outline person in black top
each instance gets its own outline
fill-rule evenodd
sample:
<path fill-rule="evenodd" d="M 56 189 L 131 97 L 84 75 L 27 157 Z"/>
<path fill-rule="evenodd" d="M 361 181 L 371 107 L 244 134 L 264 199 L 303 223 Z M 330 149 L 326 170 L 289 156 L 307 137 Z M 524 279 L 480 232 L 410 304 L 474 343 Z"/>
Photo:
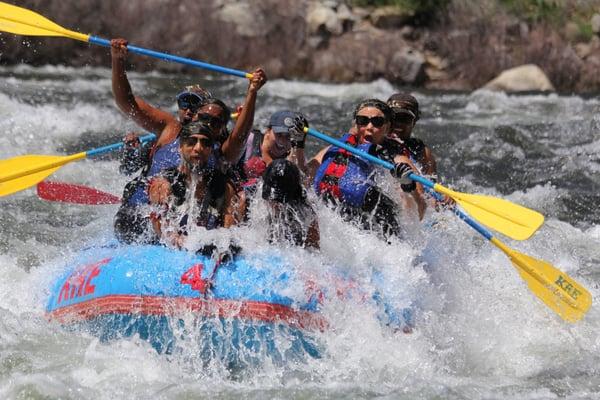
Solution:
<path fill-rule="evenodd" d="M 436 176 L 437 171 L 437 167 L 435 159 L 429 147 L 420 139 L 412 137 L 413 128 L 420 117 L 419 104 L 415 97 L 407 93 L 395 93 L 387 101 L 388 106 L 393 110 L 393 120 L 392 129 L 390 133 L 390 138 L 398 140 L 402 142 L 410 153 L 411 158 L 418 163 L 424 175 Z"/>
<path fill-rule="evenodd" d="M 237 223 L 234 185 L 218 167 L 215 152 L 218 148 L 212 131 L 207 124 L 199 121 L 185 124 L 180 133 L 179 148 L 181 155 L 181 163 L 179 167 L 166 169 L 154 177 L 149 184 L 148 196 L 155 210 L 150 217 L 155 231 L 161 242 L 177 247 L 182 247 L 190 226 L 200 226 L 209 230 L 221 227 L 227 228 Z"/>

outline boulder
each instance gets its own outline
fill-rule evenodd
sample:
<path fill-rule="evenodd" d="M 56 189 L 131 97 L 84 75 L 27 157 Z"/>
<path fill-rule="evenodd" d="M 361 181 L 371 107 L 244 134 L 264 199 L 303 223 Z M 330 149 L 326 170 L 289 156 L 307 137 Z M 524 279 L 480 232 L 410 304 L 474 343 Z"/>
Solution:
<path fill-rule="evenodd" d="M 426 76 L 425 71 L 426 59 L 423 54 L 409 47 L 405 47 L 392 55 L 388 69 L 388 72 L 394 81 L 398 81 L 407 84 L 419 84 L 423 82 Z"/>
<path fill-rule="evenodd" d="M 499 76 L 486 84 L 483 88 L 494 91 L 517 92 L 542 91 L 555 91 L 554 87 L 544 72 L 537 65 L 531 64 L 527 64 L 503 71 Z"/>
<path fill-rule="evenodd" d="M 592 52 L 592 47 L 590 44 L 586 43 L 579 43 L 575 45 L 575 51 L 577 55 L 580 59 L 586 59 Z"/>
<path fill-rule="evenodd" d="M 343 21 L 339 18 L 335 10 L 320 3 L 313 3 L 310 8 L 306 20 L 307 22 L 308 34 L 317 36 L 326 35 L 333 35 L 337 36 L 342 34 L 344 31 Z"/>
<path fill-rule="evenodd" d="M 594 14 L 591 19 L 591 23 L 592 31 L 597 35 L 599 35 L 600 33 L 600 14 Z"/>
<path fill-rule="evenodd" d="M 430 66 L 434 68 L 439 70 L 443 70 L 447 68 L 449 64 L 447 59 L 444 59 L 434 53 L 430 52 L 426 52 L 425 55 L 426 63 Z"/>
<path fill-rule="evenodd" d="M 396 29 L 410 22 L 414 17 L 413 13 L 394 6 L 387 6 L 383 7 L 379 7 L 372 12 L 370 16 L 371 21 L 374 26 L 381 29 Z"/>
<path fill-rule="evenodd" d="M 571 42 L 573 42 L 581 40 L 581 31 L 578 24 L 577 24 L 573 22 L 568 22 L 564 27 L 564 34 L 567 40 Z"/>
<path fill-rule="evenodd" d="M 257 12 L 257 8 L 250 5 L 250 4 L 243 2 L 237 3 L 227 3 L 219 10 L 217 15 L 220 20 L 224 22 L 229 23 L 234 26 L 237 34 L 243 37 L 250 38 L 254 38 L 263 36 L 267 33 L 265 29 L 266 23 L 265 17 L 261 12 Z"/>

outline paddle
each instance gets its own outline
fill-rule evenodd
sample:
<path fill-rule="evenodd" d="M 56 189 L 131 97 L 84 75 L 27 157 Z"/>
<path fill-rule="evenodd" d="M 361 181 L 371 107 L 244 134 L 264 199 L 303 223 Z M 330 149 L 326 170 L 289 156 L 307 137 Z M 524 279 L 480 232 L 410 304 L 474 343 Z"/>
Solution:
<path fill-rule="evenodd" d="M 121 199 L 115 195 L 82 185 L 73 184 L 58 182 L 43 181 L 37 184 L 37 194 L 41 199 L 49 201 L 86 205 L 96 205 L 121 204 Z"/>
<path fill-rule="evenodd" d="M 496 238 L 482 226 L 459 209 L 454 207 L 455 214 L 506 254 L 532 292 L 564 320 L 570 322 L 576 322 L 582 318 L 591 306 L 592 300 L 590 293 L 582 286 L 569 276 L 547 262 L 513 250 Z M 321 133 L 311 128 L 304 128 L 305 132 L 336 146 L 343 148 L 356 155 L 386 168 L 391 169 L 393 165 L 380 159 Z M 424 183 L 428 191 L 436 190 L 435 185 L 423 178 Z M 419 176 L 412 174 L 410 178 L 422 183 Z M 441 200 L 441 196 L 433 191 L 432 195 Z M 446 189 L 443 193 L 458 193 Z M 520 207 L 508 202 L 513 206 Z M 457 203 L 462 205 L 457 199 Z"/>
<path fill-rule="evenodd" d="M 449 189 L 439 184 L 432 182 L 421 176 L 410 173 L 409 178 L 427 187 L 452 198 L 468 213 L 479 222 L 515 240 L 526 240 L 543 224 L 544 216 L 537 212 L 505 200 L 490 196 L 461 193 Z M 354 154 L 389 170 L 394 168 L 393 164 L 361 151 L 345 143 L 335 139 L 311 128 L 304 128 L 305 132 L 332 145 L 342 148 Z"/>
<path fill-rule="evenodd" d="M 593 304 L 591 294 L 582 286 L 569 276 L 552 265 L 545 261 L 537 259 L 512 249 L 503 243 L 484 228 L 455 206 L 454 213 L 507 255 L 532 292 L 564 320 L 570 322 L 575 322 L 581 319 Z M 438 200 L 442 199 L 440 195 L 428 189 Z"/>
<path fill-rule="evenodd" d="M 30 10 L 2 2 L 0 2 L 0 31 L 29 36 L 44 36 L 65 37 L 106 47 L 111 47 L 110 41 L 94 36 L 84 34 L 66 29 L 38 14 Z M 252 74 L 246 72 L 228 68 L 182 57 L 176 56 L 147 49 L 131 45 L 127 45 L 127 49 L 131 52 L 164 60 L 183 64 L 195 67 L 245 78 L 252 78 Z"/>
<path fill-rule="evenodd" d="M 110 152 L 121 148 L 125 145 L 122 141 L 114 144 L 67 156 L 37 155 L 27 155 L 14 157 L 10 159 L 0 161 L 0 197 L 5 196 L 23 190 L 32 186 L 43 180 L 66 164 L 73 161 Z M 157 138 L 153 133 L 139 138 L 141 142 L 145 142 Z"/>

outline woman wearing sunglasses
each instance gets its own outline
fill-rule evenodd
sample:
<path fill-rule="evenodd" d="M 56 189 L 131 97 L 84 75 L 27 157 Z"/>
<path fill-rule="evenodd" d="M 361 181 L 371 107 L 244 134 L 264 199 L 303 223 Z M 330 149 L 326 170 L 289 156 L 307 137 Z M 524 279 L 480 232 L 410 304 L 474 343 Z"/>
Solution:
<path fill-rule="evenodd" d="M 150 217 L 154 229 L 161 242 L 176 247 L 183 247 L 188 232 L 196 227 L 201 227 L 209 230 L 221 227 L 228 228 L 237 222 L 234 198 L 235 192 L 233 185 L 219 168 L 215 168 L 216 160 L 214 150 L 215 142 L 211 129 L 207 124 L 197 121 L 185 125 L 181 131 L 179 143 L 179 150 L 181 154 L 181 164 L 177 167 L 164 170 L 151 180 L 148 189 L 150 201 L 156 210 Z"/>
<path fill-rule="evenodd" d="M 380 170 L 367 161 L 355 156 L 341 148 L 330 146 L 321 150 L 309 163 L 309 171 L 315 171 L 313 185 L 317 194 L 329 204 L 336 206 L 344 218 L 358 223 L 361 228 L 376 231 L 386 239 L 392 236 L 401 236 L 402 230 L 397 218 L 398 205 L 377 186 L 374 179 Z M 425 207 L 420 191 L 415 190 L 417 185 L 407 176 L 416 170 L 406 155 L 387 148 L 386 138 L 391 129 L 392 110 L 383 102 L 374 98 L 360 102 L 353 114 L 353 126 L 349 133 L 342 136 L 341 140 L 362 151 L 390 159 L 395 165 L 392 175 L 398 178 L 403 192 L 409 193 L 410 197 L 402 196 L 401 200 L 407 207 L 416 206 L 421 218 Z"/>

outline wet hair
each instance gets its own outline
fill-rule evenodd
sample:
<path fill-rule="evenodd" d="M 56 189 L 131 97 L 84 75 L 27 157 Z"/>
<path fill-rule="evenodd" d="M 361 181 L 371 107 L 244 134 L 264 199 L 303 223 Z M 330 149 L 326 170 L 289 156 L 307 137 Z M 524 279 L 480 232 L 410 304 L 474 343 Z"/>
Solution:
<path fill-rule="evenodd" d="M 353 113 L 353 119 L 355 119 L 359 111 L 367 107 L 372 107 L 376 108 L 382 112 L 387 122 L 392 122 L 393 118 L 393 113 L 391 108 L 384 102 L 378 99 L 368 99 L 360 102 L 356 107 Z"/>
<path fill-rule="evenodd" d="M 392 108 L 392 112 L 396 109 L 400 109 L 407 110 L 411 112 L 415 115 L 415 122 L 420 118 L 419 103 L 415 97 L 407 93 L 400 92 L 394 94 L 388 98 L 387 102 L 388 106 Z"/>
<path fill-rule="evenodd" d="M 212 138 L 212 131 L 209 125 L 201 121 L 197 121 L 193 122 L 190 122 L 182 126 L 180 133 L 180 137 L 183 138 L 188 137 L 194 135 L 205 135 L 208 137 Z"/>
<path fill-rule="evenodd" d="M 199 84 L 194 84 L 196 85 L 185 86 L 182 91 L 183 92 L 188 92 L 196 94 L 205 99 L 209 99 L 213 98 L 212 94 L 206 89 L 200 86 Z"/>
<path fill-rule="evenodd" d="M 230 120 L 231 116 L 231 111 L 224 102 L 218 99 L 214 98 L 208 98 L 206 102 L 202 104 L 201 108 L 210 105 L 216 105 L 220 107 L 223 111 L 221 113 L 221 119 L 225 122 L 223 126 L 227 126 L 227 124 Z"/>
<path fill-rule="evenodd" d="M 306 194 L 302 186 L 300 174 L 298 167 L 288 160 L 284 159 L 276 159 L 267 167 L 263 175 L 263 182 L 262 199 L 283 203 L 306 202 Z"/>

